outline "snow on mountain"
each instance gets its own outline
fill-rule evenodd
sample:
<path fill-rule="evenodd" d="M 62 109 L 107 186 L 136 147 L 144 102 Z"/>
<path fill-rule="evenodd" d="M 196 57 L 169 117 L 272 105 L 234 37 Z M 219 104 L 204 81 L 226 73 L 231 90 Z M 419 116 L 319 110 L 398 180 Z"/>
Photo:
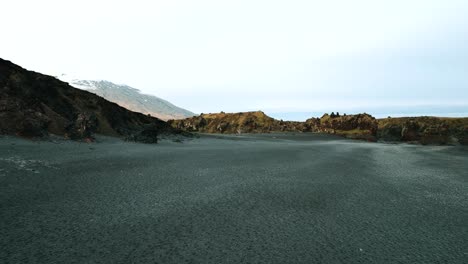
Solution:
<path fill-rule="evenodd" d="M 126 85 L 121 85 L 103 80 L 81 80 L 65 74 L 62 74 L 56 77 L 63 81 L 67 82 L 74 87 L 94 93 L 108 100 L 116 103 L 130 110 L 154 116 L 163 120 L 176 119 L 182 119 L 196 115 L 189 111 L 174 105 L 171 103 L 165 100 L 152 95 L 143 94 L 140 90 Z"/>

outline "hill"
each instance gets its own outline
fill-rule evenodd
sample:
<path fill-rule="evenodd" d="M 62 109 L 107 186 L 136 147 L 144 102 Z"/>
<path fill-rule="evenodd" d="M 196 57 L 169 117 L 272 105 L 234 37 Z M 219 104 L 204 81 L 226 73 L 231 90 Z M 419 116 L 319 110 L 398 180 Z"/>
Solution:
<path fill-rule="evenodd" d="M 180 119 L 194 116 L 195 114 L 182 108 L 178 107 L 171 103 L 158 97 L 141 93 L 141 91 L 127 85 L 120 85 L 107 81 L 81 80 L 71 79 L 73 80 L 67 80 L 63 74 L 59 78 L 67 82 L 73 87 L 86 90 L 102 97 L 109 101 L 119 104 L 121 106 L 133 111 L 151 115 L 163 120 L 176 119 Z"/>
<path fill-rule="evenodd" d="M 242 133 L 267 133 L 275 131 L 279 131 L 283 132 L 288 131 L 297 131 L 304 132 L 309 131 L 305 123 L 277 120 L 268 116 L 261 111 L 256 111 L 254 112 L 224 113 L 225 112 L 217 113 L 203 114 L 193 117 L 180 120 L 170 120 L 167 122 L 176 128 L 188 131 L 208 133 L 225 133 L 229 134 Z"/>
<path fill-rule="evenodd" d="M 169 134 L 179 132 L 162 120 L 139 113 L 133 112 L 92 93 L 75 88 L 53 77 L 27 70 L 6 60 L 0 59 L 0 134 L 12 134 L 27 137 L 41 137 L 53 134 L 72 139 L 84 139 L 91 140 L 94 133 L 111 136 L 123 137 L 127 139 L 151 143 L 157 141 L 157 134 Z"/>
<path fill-rule="evenodd" d="M 175 128 L 196 132 L 211 133 L 225 133 L 229 134 L 238 133 L 258 133 L 281 132 L 319 132 L 348 135 L 353 131 L 374 135 L 377 128 L 376 120 L 372 116 L 365 114 L 339 116 L 326 114 L 321 118 L 312 118 L 304 122 L 289 121 L 277 120 L 267 115 L 261 111 L 253 112 L 225 113 L 224 112 L 218 113 L 203 114 L 193 117 L 180 120 L 169 120 L 168 122 Z"/>

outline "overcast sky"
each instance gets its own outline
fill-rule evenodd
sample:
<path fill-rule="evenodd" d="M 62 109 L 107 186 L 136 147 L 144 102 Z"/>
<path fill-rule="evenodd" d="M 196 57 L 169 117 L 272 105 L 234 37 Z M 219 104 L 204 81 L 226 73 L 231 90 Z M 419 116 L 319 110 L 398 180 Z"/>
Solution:
<path fill-rule="evenodd" d="M 0 56 L 28 69 L 54 75 L 65 73 L 81 79 L 102 79 L 129 85 L 149 94 L 158 96 L 197 113 L 204 112 L 262 110 L 277 117 L 294 117 L 295 113 L 359 111 L 390 113 L 403 113 L 410 111 L 447 111 L 455 113 L 468 110 L 468 6 L 467 0 L 370 0 L 276 1 L 168 0 L 164 1 L 68 0 L 16 0 L 0 2 L 0 25 L 1 29 Z"/>

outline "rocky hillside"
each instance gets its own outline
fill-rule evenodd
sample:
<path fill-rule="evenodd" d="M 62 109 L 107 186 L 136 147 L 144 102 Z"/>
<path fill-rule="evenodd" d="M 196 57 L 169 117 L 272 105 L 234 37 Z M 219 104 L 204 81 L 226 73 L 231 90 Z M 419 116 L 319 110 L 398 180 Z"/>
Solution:
<path fill-rule="evenodd" d="M 393 118 L 379 119 L 378 124 L 377 137 L 382 140 L 387 141 L 419 142 L 423 144 L 455 144 L 459 143 L 464 145 L 468 145 L 468 118 L 450 118 L 428 117 L 404 117 L 400 118 Z"/>
<path fill-rule="evenodd" d="M 168 134 L 179 132 L 165 122 L 156 118 L 130 111 L 95 94 L 75 88 L 53 77 L 26 70 L 8 61 L 0 59 L 0 134 L 8 134 L 29 137 L 41 137 L 46 136 L 50 133 L 72 139 L 84 139 L 91 140 L 94 133 L 111 136 L 123 137 L 127 139 L 152 143 L 156 142 L 158 134 Z"/>
<path fill-rule="evenodd" d="M 83 89 L 98 95 L 109 101 L 116 103 L 130 110 L 153 116 L 163 120 L 176 119 L 180 119 L 195 116 L 195 114 L 182 108 L 178 107 L 167 101 L 152 95 L 142 94 L 138 89 L 125 85 L 120 85 L 107 81 L 79 80 L 74 79 L 68 80 L 62 75 L 60 78 L 76 88 Z"/>
<path fill-rule="evenodd" d="M 285 121 L 273 119 L 262 112 L 228 113 L 204 114 L 194 117 L 181 120 L 170 120 L 169 122 L 173 127 L 187 131 L 207 133 L 226 133 L 230 134 L 241 133 L 299 132 L 313 132 L 334 134 L 354 139 L 373 141 L 412 142 L 426 144 L 468 144 L 468 118 L 447 118 L 425 117 L 374 119 L 370 114 L 342 115 L 337 113 L 325 114 L 320 118 L 312 118 L 302 122 Z"/>
<path fill-rule="evenodd" d="M 312 128 L 311 131 L 337 134 L 348 138 L 361 139 L 372 141 L 403 142 L 440 145 L 449 144 L 459 144 L 468 145 L 468 118 L 451 118 L 429 117 L 424 116 L 420 117 L 410 117 L 394 118 L 376 119 L 368 114 L 346 115 L 341 115 L 332 113 L 331 115 L 326 114 L 319 118 L 312 118 L 305 121 Z"/>
<path fill-rule="evenodd" d="M 277 120 L 268 116 L 262 111 L 254 112 L 226 113 L 215 113 L 205 114 L 181 120 L 173 120 L 167 121 L 175 128 L 196 132 L 211 133 L 226 133 L 230 134 L 237 133 L 258 133 L 281 132 L 321 132 L 346 135 L 351 135 L 353 131 L 360 134 L 364 133 L 374 135 L 377 129 L 377 121 L 372 116 L 365 114 L 339 116 L 334 114 L 330 115 L 326 114 L 321 118 L 312 118 L 304 122 L 300 122 Z"/>
<path fill-rule="evenodd" d="M 267 133 L 275 131 L 283 132 L 288 131 L 297 131 L 306 132 L 310 130 L 305 123 L 298 122 L 282 121 L 271 118 L 261 111 L 257 111 L 255 112 L 225 113 L 224 112 L 212 114 L 202 114 L 198 116 L 180 120 L 170 120 L 168 121 L 173 127 L 187 131 L 209 133 L 225 133 L 229 134 L 242 133 Z"/>

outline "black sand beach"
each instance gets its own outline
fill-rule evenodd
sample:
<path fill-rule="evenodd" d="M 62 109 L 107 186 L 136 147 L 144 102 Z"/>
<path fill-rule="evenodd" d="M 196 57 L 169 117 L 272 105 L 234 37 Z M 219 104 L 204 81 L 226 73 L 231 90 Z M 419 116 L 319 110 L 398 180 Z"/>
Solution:
<path fill-rule="evenodd" d="M 204 136 L 179 143 L 168 140 L 156 145 L 129 143 L 103 137 L 95 144 L 62 141 L 56 142 L 35 142 L 9 137 L 0 137 L 0 263 L 468 263 L 468 151 L 466 147 L 399 145 L 360 142 L 313 134 L 269 134 L 237 136 Z"/>

